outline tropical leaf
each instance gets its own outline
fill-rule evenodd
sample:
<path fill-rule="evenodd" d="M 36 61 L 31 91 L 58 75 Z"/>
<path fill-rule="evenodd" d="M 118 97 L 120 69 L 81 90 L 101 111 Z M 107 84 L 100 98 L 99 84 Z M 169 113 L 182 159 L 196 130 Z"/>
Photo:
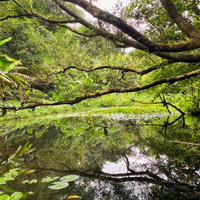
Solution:
<path fill-rule="evenodd" d="M 9 200 L 19 200 L 23 197 L 23 193 L 20 192 L 16 192 L 11 195 Z"/>
<path fill-rule="evenodd" d="M 32 78 L 29 76 L 24 74 L 18 73 L 12 73 L 15 74 L 17 76 L 22 78 L 21 81 L 25 81 L 26 80 L 31 81 Z"/>
<path fill-rule="evenodd" d="M 0 67 L 2 71 L 5 71 L 9 65 L 9 61 L 5 56 L 1 55 L 0 58 Z"/>
<path fill-rule="evenodd" d="M 13 62 L 20 65 L 23 64 L 19 61 L 15 60 L 15 59 L 10 57 L 5 54 L 3 54 L 0 56 L 6 58 L 9 62 Z"/>
<path fill-rule="evenodd" d="M 12 74 L 10 75 L 17 85 L 19 85 L 24 88 L 26 87 L 24 86 L 29 84 L 29 83 L 21 77 L 15 74 Z"/>
<path fill-rule="evenodd" d="M 4 194 L 0 196 L 0 200 L 9 200 L 10 197 L 8 195 Z"/>
<path fill-rule="evenodd" d="M 0 42 L 0 46 L 8 42 L 13 38 L 11 37 L 8 38 L 1 41 Z"/>
<path fill-rule="evenodd" d="M 12 81 L 11 81 L 4 76 L 0 74 L 0 80 L 1 78 L 4 82 L 5 81 L 9 83 L 12 83 Z M 0 71 L 0 73 L 1 73 L 1 72 Z"/>
<path fill-rule="evenodd" d="M 0 70 L 0 78 L 5 81 L 11 83 L 12 83 L 12 81 L 4 72 Z"/>
<path fill-rule="evenodd" d="M 9 65 L 8 66 L 4 71 L 5 72 L 9 72 L 10 71 L 18 65 L 18 64 L 14 62 Z"/>

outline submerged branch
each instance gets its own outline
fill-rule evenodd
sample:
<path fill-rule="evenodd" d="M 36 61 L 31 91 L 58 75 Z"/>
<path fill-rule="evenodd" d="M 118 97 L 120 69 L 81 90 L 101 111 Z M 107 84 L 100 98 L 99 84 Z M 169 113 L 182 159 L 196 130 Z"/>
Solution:
<path fill-rule="evenodd" d="M 134 181 L 150 183 L 162 186 L 165 186 L 169 188 L 174 188 L 186 190 L 190 189 L 191 190 L 196 190 L 196 187 L 188 184 L 186 183 L 176 182 L 176 183 L 165 180 L 156 180 L 152 178 L 146 177 L 144 177 L 144 175 L 134 177 L 133 174 L 131 177 L 131 173 L 117 174 L 112 174 L 106 173 L 99 171 L 95 171 L 87 170 L 89 171 L 70 170 L 71 171 L 66 170 L 62 170 L 51 168 L 38 168 L 34 169 L 37 170 L 39 172 L 53 172 L 61 174 L 68 174 L 66 175 L 74 174 L 79 175 L 82 177 L 83 177 L 105 181 L 110 181 L 120 183 L 132 181 Z M 150 172 L 152 175 L 152 176 L 156 175 Z M 147 172 L 146 175 L 148 175 Z M 27 170 L 27 165 L 26 168 Z M 139 171 L 138 174 L 140 173 Z"/>

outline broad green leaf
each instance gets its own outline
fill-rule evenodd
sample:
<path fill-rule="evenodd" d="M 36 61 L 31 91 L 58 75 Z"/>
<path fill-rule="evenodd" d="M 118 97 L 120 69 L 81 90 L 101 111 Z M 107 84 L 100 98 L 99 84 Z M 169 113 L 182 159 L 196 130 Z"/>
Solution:
<path fill-rule="evenodd" d="M 29 180 L 25 180 L 21 182 L 24 183 L 22 184 L 29 183 Z"/>
<path fill-rule="evenodd" d="M 18 200 L 22 198 L 23 197 L 23 193 L 19 192 L 17 192 L 13 193 L 10 197 L 10 200 Z"/>
<path fill-rule="evenodd" d="M 13 169 L 9 170 L 9 172 L 7 172 L 3 175 L 6 177 L 10 177 L 18 175 L 18 171 L 16 171 L 20 169 L 18 168 Z"/>
<path fill-rule="evenodd" d="M 35 172 L 35 170 L 30 170 L 25 172 L 27 173 L 25 174 L 29 174 Z"/>
<path fill-rule="evenodd" d="M 10 57 L 5 54 L 1 54 L 3 55 L 0 55 L 0 57 L 3 57 L 7 59 L 8 61 L 13 62 L 17 64 L 21 65 L 21 62 L 16 60 L 15 59 Z"/>
<path fill-rule="evenodd" d="M 10 83 L 14 83 L 13 82 L 4 72 L 0 70 L 0 78 L 5 81 Z"/>
<path fill-rule="evenodd" d="M 0 42 L 0 46 L 8 42 L 13 38 L 11 37 L 8 38 L 1 41 Z"/>
<path fill-rule="evenodd" d="M 23 194 L 23 199 L 26 199 L 30 196 L 34 194 L 35 193 L 31 191 L 29 192 L 25 192 L 27 193 Z"/>
<path fill-rule="evenodd" d="M 67 181 L 68 182 L 77 180 L 79 177 L 76 175 L 69 175 L 65 176 L 59 179 L 62 181 Z"/>
<path fill-rule="evenodd" d="M 3 194 L 2 190 L 1 192 L 0 190 L 0 195 Z"/>
<path fill-rule="evenodd" d="M 20 150 L 17 154 L 17 157 L 21 157 L 20 156 L 28 151 L 32 145 L 31 143 L 30 145 L 28 141 Z"/>
<path fill-rule="evenodd" d="M 37 183 L 37 180 L 36 179 L 32 179 L 30 182 L 30 184 L 35 183 Z"/>
<path fill-rule="evenodd" d="M 10 198 L 8 195 L 4 194 L 0 196 L 0 200 L 9 200 Z"/>
<path fill-rule="evenodd" d="M 24 93 L 28 96 L 30 95 L 30 90 L 28 90 Z"/>
<path fill-rule="evenodd" d="M 0 67 L 4 72 L 6 70 L 9 65 L 9 61 L 6 57 L 2 56 L 0 58 Z"/>
<path fill-rule="evenodd" d="M 6 182 L 6 181 L 13 180 L 15 179 L 12 177 L 1 177 L 0 180 L 0 185 L 3 184 L 7 183 Z"/>
<path fill-rule="evenodd" d="M 22 82 L 27 85 L 30 84 L 24 79 L 30 80 L 30 77 L 23 74 L 17 73 L 12 73 L 12 77 L 14 78 L 17 83 L 18 83 L 18 80 L 20 84 Z"/>
<path fill-rule="evenodd" d="M 4 72 L 8 72 L 12 70 L 12 69 L 18 65 L 18 64 L 14 62 L 9 65 L 8 66 L 4 71 Z"/>
<path fill-rule="evenodd" d="M 28 181 L 30 180 L 25 180 L 22 182 L 23 184 L 28 183 L 28 184 L 37 183 L 37 180 L 35 179 L 31 179 L 33 180 Z"/>
<path fill-rule="evenodd" d="M 57 182 L 51 183 L 54 185 L 48 186 L 50 189 L 56 189 L 54 190 L 58 189 L 62 189 L 68 187 L 69 183 L 68 182 L 64 182 L 60 181 L 62 182 Z"/>
<path fill-rule="evenodd" d="M 42 179 L 42 183 L 46 182 L 50 182 L 55 180 L 59 178 L 60 177 L 47 177 L 49 176 L 46 177 Z"/>
<path fill-rule="evenodd" d="M 5 81 L 11 83 L 11 81 L 4 76 L 3 76 L 0 74 L 0 79 L 1 79 Z M 1 73 L 1 72 L 0 72 Z"/>

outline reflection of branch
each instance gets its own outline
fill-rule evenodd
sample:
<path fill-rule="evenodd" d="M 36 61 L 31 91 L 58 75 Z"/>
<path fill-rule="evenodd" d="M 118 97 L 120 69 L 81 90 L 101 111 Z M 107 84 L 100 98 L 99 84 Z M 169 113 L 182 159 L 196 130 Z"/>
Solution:
<path fill-rule="evenodd" d="M 68 174 L 66 175 L 73 174 L 79 175 L 82 177 L 101 180 L 101 181 L 105 180 L 106 181 L 110 181 L 118 183 L 128 182 L 133 181 L 144 182 L 148 183 L 157 184 L 161 186 L 165 186 L 169 188 L 175 188 L 184 190 L 188 190 L 189 189 L 193 191 L 193 190 L 197 190 L 198 191 L 196 187 L 185 183 L 177 182 L 176 183 L 167 181 L 158 177 L 160 179 L 154 179 L 158 176 L 148 171 L 142 172 L 127 173 L 121 174 L 114 174 L 106 173 L 99 171 L 93 171 L 89 170 L 85 171 L 73 170 L 68 171 L 66 170 L 62 170 L 51 168 L 35 168 L 36 171 L 43 172 L 53 172 L 61 174 Z M 142 177 L 137 177 L 139 176 L 133 177 L 133 175 L 142 175 Z M 146 177 L 143 177 L 143 175 L 147 175 L 151 177 L 153 178 Z"/>
<path fill-rule="evenodd" d="M 99 168 L 99 167 L 96 161 L 92 151 L 88 143 L 89 150 L 91 154 L 93 160 L 97 168 Z"/>
<path fill-rule="evenodd" d="M 70 167 L 63 163 L 56 161 L 58 160 L 53 159 L 51 154 L 49 152 L 49 155 L 52 161 L 58 164 L 63 166 L 69 170 L 71 170 Z"/>
<path fill-rule="evenodd" d="M 125 162 L 127 166 L 127 170 L 130 171 L 130 175 L 147 175 L 152 178 L 156 180 L 157 181 L 164 181 L 164 179 L 160 178 L 158 175 L 154 174 L 151 172 L 147 170 L 146 171 L 136 172 L 130 168 L 130 165 L 129 160 L 125 154 L 123 156 Z"/>

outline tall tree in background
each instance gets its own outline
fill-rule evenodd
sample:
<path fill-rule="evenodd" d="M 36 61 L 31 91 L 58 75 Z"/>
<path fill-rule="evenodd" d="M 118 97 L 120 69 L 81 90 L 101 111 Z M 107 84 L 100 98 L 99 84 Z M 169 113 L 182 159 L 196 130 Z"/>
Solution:
<path fill-rule="evenodd" d="M 200 44 L 200 32 L 198 0 L 180 2 L 177 0 L 152 0 L 132 1 L 128 7 L 120 10 L 115 9 L 112 13 L 99 8 L 89 1 L 83 0 L 63 0 L 33 1 L 20 0 L 6 1 L 2 0 L 1 5 L 4 10 L 1 15 L 0 21 L 8 20 L 10 18 L 20 18 L 24 17 L 33 18 L 38 18 L 50 31 L 55 25 L 67 29 L 86 38 L 95 38 L 102 37 L 112 42 L 117 48 L 124 49 L 132 47 L 145 53 L 140 53 L 150 61 L 143 62 L 143 66 L 141 68 L 141 62 L 134 62 L 134 55 L 138 52 L 134 50 L 132 53 L 133 57 L 127 62 L 117 66 L 109 63 L 100 66 L 94 64 L 86 66 L 81 66 L 71 65 L 63 67 L 60 73 L 64 73 L 71 68 L 87 72 L 91 72 L 108 69 L 120 72 L 122 80 L 129 73 L 134 73 L 138 79 L 137 84 L 131 84 L 127 86 L 121 85 L 108 87 L 107 90 L 97 91 L 92 91 L 93 93 L 87 93 L 83 96 L 77 96 L 74 100 L 51 103 L 38 103 L 34 105 L 27 105 L 27 108 L 43 105 L 72 104 L 77 103 L 83 100 L 96 97 L 107 94 L 112 93 L 134 92 L 148 89 L 162 84 L 166 87 L 180 81 L 193 77 L 198 76 L 200 72 L 199 64 L 200 60 L 200 54 L 199 50 Z M 83 13 L 80 8 L 94 17 L 94 20 L 88 19 Z M 146 77 L 141 80 L 141 76 Z M 115 8 L 119 8 L 118 4 Z"/>

